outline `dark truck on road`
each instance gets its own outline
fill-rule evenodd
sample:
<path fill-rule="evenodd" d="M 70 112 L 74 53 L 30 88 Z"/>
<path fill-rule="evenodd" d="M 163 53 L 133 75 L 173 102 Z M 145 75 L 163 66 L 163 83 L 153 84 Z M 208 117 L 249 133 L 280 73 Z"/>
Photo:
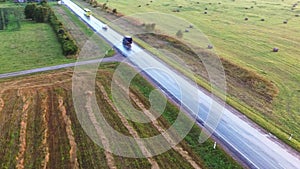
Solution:
<path fill-rule="evenodd" d="M 125 48 L 129 50 L 130 48 L 131 50 L 131 46 L 133 41 L 131 36 L 124 36 L 122 43 Z"/>

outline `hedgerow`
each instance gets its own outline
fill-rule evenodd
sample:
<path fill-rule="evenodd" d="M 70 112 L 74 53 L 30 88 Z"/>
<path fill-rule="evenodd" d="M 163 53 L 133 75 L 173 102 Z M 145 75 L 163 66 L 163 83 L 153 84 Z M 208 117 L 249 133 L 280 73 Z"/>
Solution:
<path fill-rule="evenodd" d="M 49 5 L 45 2 L 42 3 L 38 4 L 30 3 L 26 5 L 25 10 L 24 12 L 27 19 L 31 19 L 37 22 L 48 23 L 51 25 L 57 36 L 59 41 L 61 44 L 63 51 L 64 56 L 75 55 L 78 51 L 78 47 L 75 41 L 71 35 L 68 32 L 64 26 L 61 21 L 59 21 L 54 12 Z"/>

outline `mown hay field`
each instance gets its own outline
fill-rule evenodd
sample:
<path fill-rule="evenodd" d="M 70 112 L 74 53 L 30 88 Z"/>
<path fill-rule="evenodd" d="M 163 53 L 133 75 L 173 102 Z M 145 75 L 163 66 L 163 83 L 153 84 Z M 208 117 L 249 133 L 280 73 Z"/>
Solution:
<path fill-rule="evenodd" d="M 242 168 L 219 147 L 213 150 L 213 142 L 209 140 L 202 144 L 197 143 L 200 130 L 199 126 L 194 126 L 191 131 L 182 142 L 169 151 L 151 158 L 128 158 L 115 155 L 99 147 L 86 133 L 81 126 L 73 104 L 72 93 L 72 81 L 73 69 L 62 70 L 5 80 L 1 80 L 0 87 L 0 149 L 0 164 L 1 168 L 107 168 L 150 168 L 157 165 L 161 168 L 235 168 Z M 146 123 L 148 124 L 137 123 L 127 119 L 112 105 L 110 86 L 111 88 L 111 79 L 117 65 L 116 63 L 102 65 L 97 74 L 95 92 L 89 91 L 84 92 L 80 97 L 84 105 L 81 108 L 90 120 L 99 120 L 96 115 L 90 108 L 90 96 L 95 95 L 101 112 L 110 126 L 120 133 L 133 137 L 150 137 L 159 134 L 159 131 L 168 129 L 177 117 L 178 109 L 169 102 L 161 117 L 157 118 L 157 123 Z M 134 106 L 144 112 L 149 105 L 147 98 L 149 94 L 154 88 L 149 84 L 141 76 L 137 76 L 133 81 L 130 90 L 130 97 Z M 104 146 L 111 143 L 104 140 L 112 139 L 104 133 L 92 123 L 91 130 L 97 129 L 96 135 Z M 124 73 L 132 73 L 134 70 L 128 67 Z M 79 76 L 84 76 L 84 73 Z"/>
<path fill-rule="evenodd" d="M 259 101 L 258 105 L 246 103 L 257 100 L 254 96 L 247 98 L 242 95 L 250 89 L 246 85 L 245 90 L 239 88 L 242 86 L 231 86 L 229 81 L 229 89 L 237 88 L 236 92 L 241 94 L 230 97 L 234 100 L 241 103 L 240 110 L 247 109 L 253 112 L 252 119 L 258 119 L 262 118 L 264 120 L 256 120 L 271 132 L 277 134 L 275 127 L 285 134 L 277 135 L 282 139 L 288 143 L 288 135 L 293 134 L 294 141 L 298 142 L 298 149 L 300 137 L 299 133 L 300 127 L 299 103 L 300 93 L 299 87 L 300 75 L 300 60 L 299 56 L 300 52 L 299 44 L 300 40 L 300 5 L 298 1 L 294 0 L 277 0 L 273 1 L 269 0 L 257 1 L 247 0 L 243 1 L 239 0 L 212 0 L 207 2 L 194 0 L 150 1 L 134 0 L 122 1 L 112 0 L 108 2 L 102 0 L 98 0 L 99 4 L 104 4 L 111 9 L 116 8 L 118 12 L 127 15 L 131 15 L 148 12 L 161 12 L 184 18 L 204 33 L 208 37 L 217 53 L 220 57 L 248 70 L 273 83 L 276 87 L 278 91 L 270 104 L 268 101 Z M 231 76 L 239 69 L 234 69 L 226 73 Z M 192 35 L 192 31 L 188 32 L 183 32 L 183 37 Z M 257 83 L 258 91 L 264 87 Z M 272 52 L 273 48 L 278 48 L 279 52 Z M 187 29 L 188 25 L 184 25 L 181 30 Z M 268 128 L 266 122 L 272 124 Z"/>

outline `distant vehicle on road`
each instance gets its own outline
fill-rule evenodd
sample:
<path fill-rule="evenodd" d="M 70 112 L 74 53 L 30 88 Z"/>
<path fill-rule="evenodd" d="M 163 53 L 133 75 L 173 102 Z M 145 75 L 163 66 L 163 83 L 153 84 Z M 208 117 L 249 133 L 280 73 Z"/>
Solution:
<path fill-rule="evenodd" d="M 133 41 L 131 36 L 124 36 L 123 41 L 122 43 L 125 48 L 129 50 L 130 48 L 131 50 L 131 46 Z"/>
<path fill-rule="evenodd" d="M 107 30 L 108 28 L 108 26 L 107 25 L 103 25 L 102 28 L 103 30 Z"/>
<path fill-rule="evenodd" d="M 90 9 L 86 8 L 84 8 L 85 14 L 83 14 L 87 17 L 90 17 L 92 13 Z"/>

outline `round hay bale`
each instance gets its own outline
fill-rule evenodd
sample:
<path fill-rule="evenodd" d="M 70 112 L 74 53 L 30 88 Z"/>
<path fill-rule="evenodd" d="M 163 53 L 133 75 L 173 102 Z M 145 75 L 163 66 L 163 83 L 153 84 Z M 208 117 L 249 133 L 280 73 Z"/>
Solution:
<path fill-rule="evenodd" d="M 193 28 L 193 25 L 189 25 L 189 28 Z"/>
<path fill-rule="evenodd" d="M 204 13 L 205 14 L 207 14 L 206 10 Z"/>
<path fill-rule="evenodd" d="M 275 47 L 274 47 L 272 51 L 274 52 L 278 52 L 279 50 L 279 48 Z"/>
<path fill-rule="evenodd" d="M 287 24 L 288 23 L 287 19 L 286 21 L 283 21 L 283 24 Z"/>
<path fill-rule="evenodd" d="M 209 49 L 213 49 L 213 46 L 209 44 L 207 48 Z"/>

